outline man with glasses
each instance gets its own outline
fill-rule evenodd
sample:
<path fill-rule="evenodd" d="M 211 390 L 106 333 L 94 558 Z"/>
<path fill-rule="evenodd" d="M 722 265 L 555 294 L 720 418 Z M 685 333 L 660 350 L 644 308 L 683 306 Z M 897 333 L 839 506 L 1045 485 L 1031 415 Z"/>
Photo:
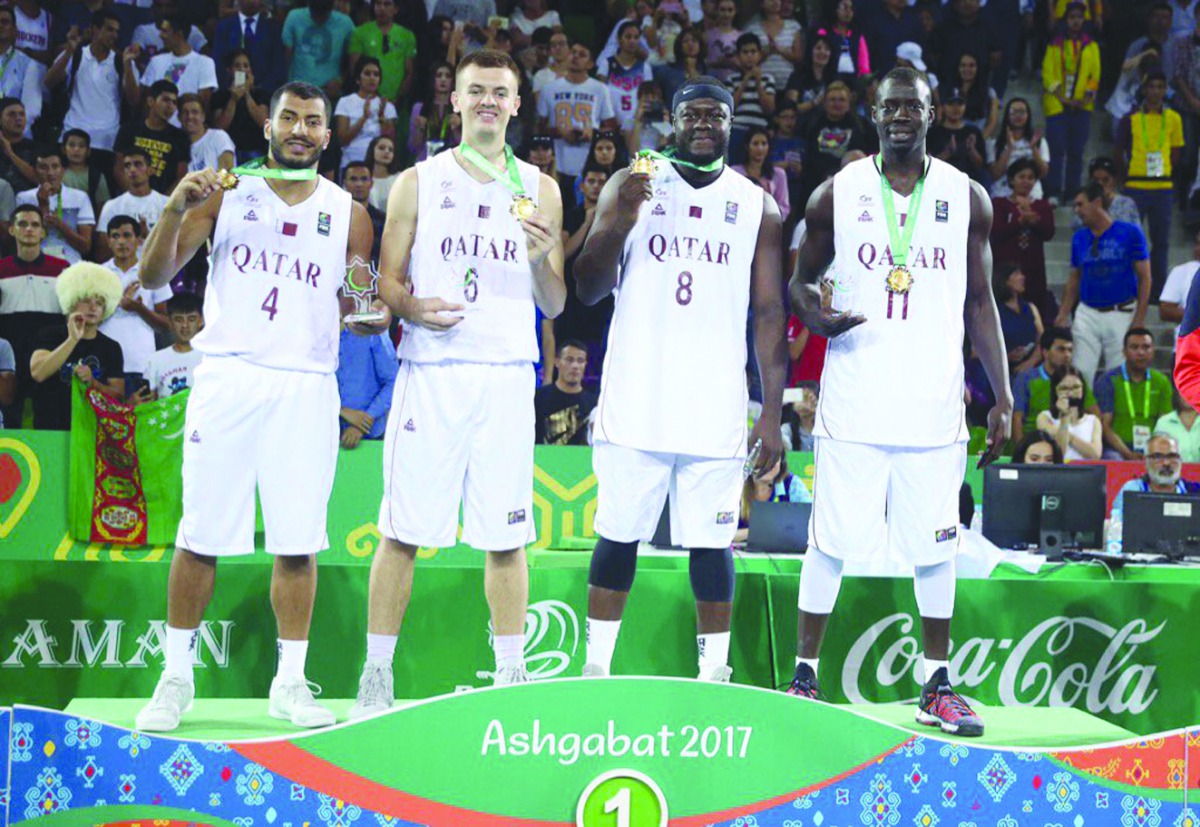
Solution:
<path fill-rule="evenodd" d="M 1088 382 L 1092 381 L 1103 357 L 1104 366 L 1110 369 L 1116 365 L 1123 346 L 1123 338 L 1128 330 L 1143 327 L 1151 286 L 1150 264 L 1145 236 L 1138 225 L 1113 220 L 1107 210 L 1105 190 L 1101 184 L 1092 180 L 1079 189 L 1074 198 L 1074 211 L 1084 224 L 1073 236 L 1071 250 L 1071 268 L 1055 326 L 1072 328 L 1075 339 L 1075 364 Z"/>
<path fill-rule="evenodd" d="M 1123 497 L 1126 492 L 1145 492 L 1190 495 L 1200 495 L 1200 482 L 1186 480 L 1182 478 L 1182 459 L 1177 441 L 1170 435 L 1160 432 L 1155 432 L 1148 441 L 1145 459 L 1145 473 L 1122 486 L 1114 501 L 1112 510 L 1115 519 L 1123 513 Z"/>
<path fill-rule="evenodd" d="M 1154 351 L 1154 339 L 1147 328 L 1135 327 L 1127 331 L 1124 338 L 1124 363 L 1105 373 L 1096 384 L 1095 393 L 1101 409 L 1106 449 L 1104 459 L 1139 460 L 1146 451 L 1155 424 L 1159 417 L 1171 413 L 1173 391 L 1168 377 L 1150 368 Z"/>

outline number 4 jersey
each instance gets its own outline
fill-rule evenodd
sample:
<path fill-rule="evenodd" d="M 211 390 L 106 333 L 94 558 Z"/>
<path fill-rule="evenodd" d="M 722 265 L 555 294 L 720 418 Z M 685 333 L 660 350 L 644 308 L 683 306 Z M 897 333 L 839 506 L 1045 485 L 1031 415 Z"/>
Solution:
<path fill-rule="evenodd" d="M 643 204 L 624 248 L 596 416 L 594 438 L 645 451 L 730 459 L 745 455 L 747 434 L 747 325 L 752 267 L 763 210 L 764 190 L 728 167 L 709 185 L 695 189 L 667 162 L 657 162 L 652 198 Z"/>
<path fill-rule="evenodd" d="M 224 194 L 213 234 L 209 278 L 204 303 L 205 328 L 192 341 L 197 350 L 207 355 L 236 356 L 261 367 L 331 374 L 337 369 L 340 313 L 338 294 L 347 270 L 346 257 L 352 203 L 349 193 L 320 176 L 315 192 L 299 204 L 288 206 L 261 178 L 242 176 L 237 188 Z"/>

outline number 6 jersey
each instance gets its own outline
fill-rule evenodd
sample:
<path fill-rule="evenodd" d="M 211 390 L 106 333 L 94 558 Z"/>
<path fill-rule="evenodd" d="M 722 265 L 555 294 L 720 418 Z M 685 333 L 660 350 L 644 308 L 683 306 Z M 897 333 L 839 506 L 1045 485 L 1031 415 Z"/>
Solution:
<path fill-rule="evenodd" d="M 290 207 L 260 177 L 242 176 L 237 188 L 224 194 L 214 229 L 208 283 L 204 301 L 205 328 L 192 341 L 197 350 L 209 356 L 236 356 L 261 367 L 331 374 L 337 369 L 340 313 L 338 294 L 347 270 L 346 259 L 351 210 L 351 195 L 320 176 L 314 193 L 300 203 Z"/>
<path fill-rule="evenodd" d="M 742 457 L 747 449 L 747 325 L 752 267 L 763 210 L 764 190 L 727 166 L 711 184 L 697 189 L 685 181 L 669 162 L 657 162 L 652 198 L 643 205 L 624 247 L 593 438 L 640 450 L 716 458 Z"/>

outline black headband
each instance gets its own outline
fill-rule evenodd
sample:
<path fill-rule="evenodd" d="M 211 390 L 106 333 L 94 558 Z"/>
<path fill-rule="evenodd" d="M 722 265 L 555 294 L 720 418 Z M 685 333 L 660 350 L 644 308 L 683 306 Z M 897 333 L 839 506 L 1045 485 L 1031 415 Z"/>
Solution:
<path fill-rule="evenodd" d="M 728 106 L 731 112 L 735 109 L 732 94 L 723 86 L 700 82 L 682 85 L 674 94 L 671 108 L 673 113 L 680 104 L 696 99 L 707 98 L 713 99 Z"/>

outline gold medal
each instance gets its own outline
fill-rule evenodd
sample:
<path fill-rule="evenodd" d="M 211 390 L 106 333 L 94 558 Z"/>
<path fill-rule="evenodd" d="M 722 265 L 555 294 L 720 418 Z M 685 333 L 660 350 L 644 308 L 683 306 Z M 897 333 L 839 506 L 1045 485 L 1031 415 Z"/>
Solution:
<path fill-rule="evenodd" d="M 228 191 L 232 190 L 238 186 L 240 178 L 237 174 L 221 168 L 217 173 L 219 186 L 223 190 Z"/>
<path fill-rule="evenodd" d="M 537 213 L 537 207 L 534 201 L 527 196 L 519 196 L 514 198 L 510 206 L 510 212 L 514 218 L 520 221 L 527 220 Z"/>
<path fill-rule="evenodd" d="M 891 269 L 886 278 L 886 286 L 889 293 L 905 295 L 909 293 L 913 282 L 913 278 L 911 273 L 906 267 L 898 266 Z"/>
<path fill-rule="evenodd" d="M 635 156 L 631 162 L 630 169 L 632 174 L 643 174 L 651 178 L 655 175 L 656 169 L 654 158 L 648 152 L 642 151 Z"/>

